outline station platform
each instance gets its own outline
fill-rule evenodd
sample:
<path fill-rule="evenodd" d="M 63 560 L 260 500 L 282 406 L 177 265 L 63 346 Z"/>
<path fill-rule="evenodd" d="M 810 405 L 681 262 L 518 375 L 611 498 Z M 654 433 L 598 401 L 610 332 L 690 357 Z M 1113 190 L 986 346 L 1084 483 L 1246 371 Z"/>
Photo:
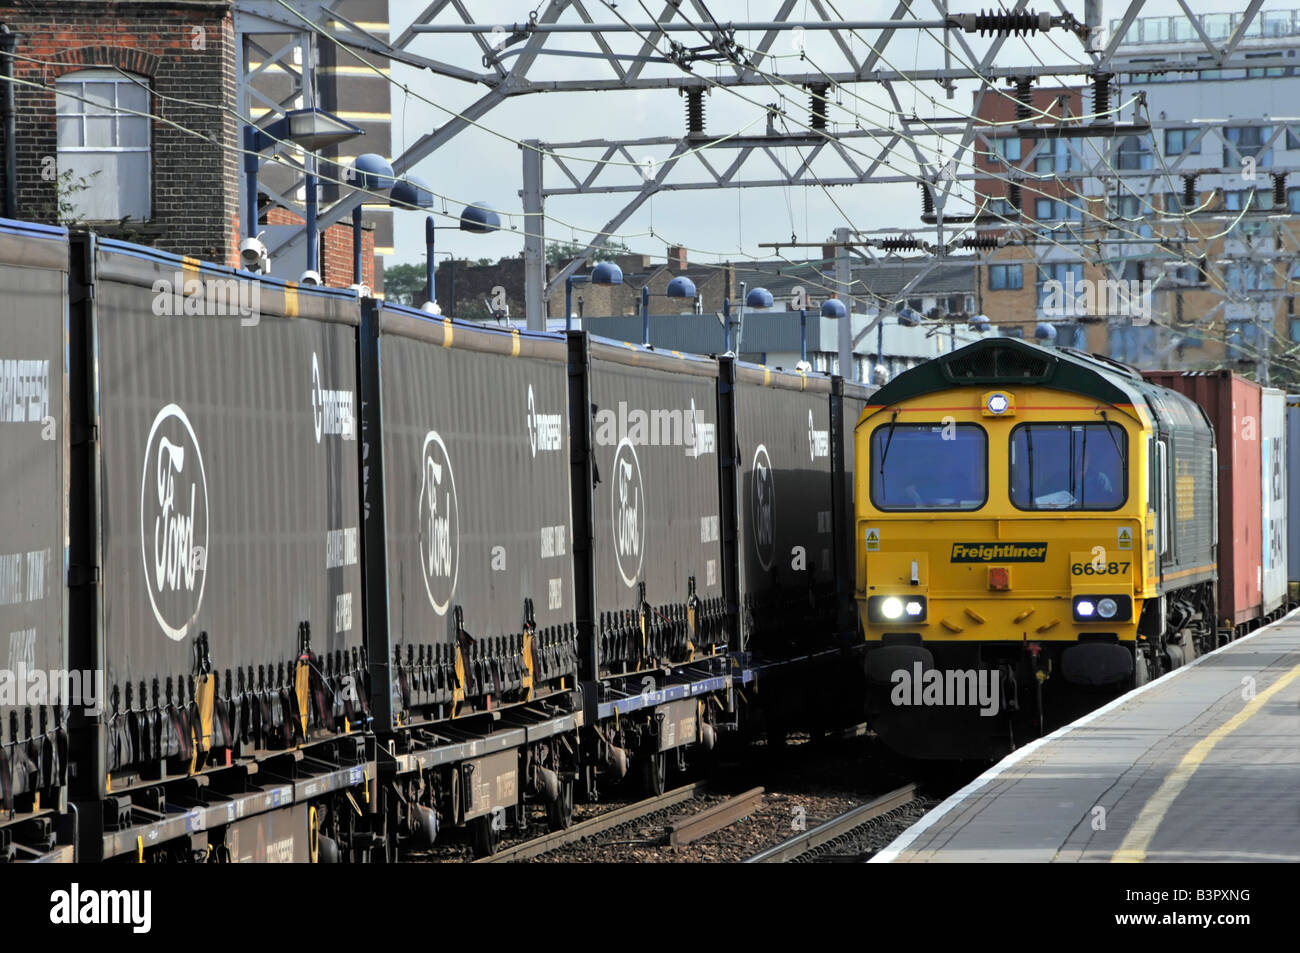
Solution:
<path fill-rule="evenodd" d="M 1145 686 L 1012 753 L 932 810 L 876 856 L 870 862 L 1300 862 L 1300 609 Z"/>

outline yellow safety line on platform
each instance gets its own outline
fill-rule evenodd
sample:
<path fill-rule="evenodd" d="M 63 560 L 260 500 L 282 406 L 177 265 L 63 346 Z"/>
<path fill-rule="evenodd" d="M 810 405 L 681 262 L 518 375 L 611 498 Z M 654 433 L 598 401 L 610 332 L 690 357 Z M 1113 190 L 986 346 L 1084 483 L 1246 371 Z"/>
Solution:
<path fill-rule="evenodd" d="M 1148 848 L 1162 820 L 1177 797 L 1187 785 L 1195 772 L 1217 745 L 1258 712 L 1266 702 L 1300 677 L 1300 665 L 1297 665 L 1249 702 L 1243 709 L 1192 747 L 1144 806 L 1136 821 L 1111 859 L 1112 863 L 1132 863 L 1145 862 Z"/>

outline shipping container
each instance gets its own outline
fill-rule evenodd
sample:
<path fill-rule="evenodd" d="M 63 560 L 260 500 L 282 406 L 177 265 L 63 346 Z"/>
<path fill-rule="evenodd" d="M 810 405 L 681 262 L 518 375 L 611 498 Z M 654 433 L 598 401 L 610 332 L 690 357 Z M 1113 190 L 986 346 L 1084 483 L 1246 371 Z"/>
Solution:
<path fill-rule="evenodd" d="M 575 557 L 580 563 L 589 546 L 590 580 L 579 582 L 579 616 L 589 618 L 594 636 L 586 657 L 600 678 L 684 662 L 725 651 L 728 637 L 724 621 L 720 486 L 718 464 L 717 365 L 713 360 L 657 352 L 595 339 L 571 338 L 571 362 L 586 372 L 574 381 L 570 405 L 587 446 L 576 448 L 574 518 L 584 539 L 575 541 Z"/>
<path fill-rule="evenodd" d="M 67 496 L 64 449 L 66 445 L 65 394 L 65 340 L 68 274 L 68 240 L 66 230 L 0 220 L 0 482 L 5 502 L 0 511 L 0 629 L 4 691 L 0 693 L 0 825 L 31 810 L 35 793 L 60 787 L 65 768 L 53 754 L 66 748 L 66 708 L 73 704 L 102 702 L 102 687 L 89 670 L 73 684 L 60 676 L 66 671 L 64 556 Z M 39 674 L 39 684 L 28 679 Z"/>
<path fill-rule="evenodd" d="M 734 380 L 734 404 L 737 549 L 737 601 L 739 608 L 739 648 L 771 659 L 805 652 L 831 637 L 836 624 L 834 531 L 834 483 L 832 466 L 830 378 L 789 373 L 723 359 L 719 372 Z"/>
<path fill-rule="evenodd" d="M 1286 396 L 1286 477 L 1289 598 L 1294 602 L 1300 599 L 1300 511 L 1300 466 L 1300 393 Z"/>
<path fill-rule="evenodd" d="M 1261 409 L 1261 493 L 1263 501 L 1261 553 L 1262 557 L 1262 610 L 1265 615 L 1276 611 L 1286 602 L 1288 573 L 1287 497 L 1286 486 L 1287 439 L 1285 396 L 1284 391 L 1263 387 Z"/>
<path fill-rule="evenodd" d="M 567 343 L 563 337 L 519 333 L 461 324 L 380 302 L 367 308 L 362 353 L 378 365 L 383 506 L 374 503 L 375 473 L 366 478 L 370 513 L 383 513 L 385 566 L 367 559 L 367 571 L 386 581 L 374 601 L 384 616 L 371 618 L 371 646 L 386 641 L 397 668 L 392 674 L 404 710 L 420 710 L 426 716 L 458 714 L 530 699 L 576 674 L 577 651 L 573 581 L 569 444 Z"/>
<path fill-rule="evenodd" d="M 1260 616 L 1263 610 L 1261 557 L 1263 541 L 1262 517 L 1263 513 L 1261 457 L 1261 386 L 1225 370 L 1207 372 L 1145 371 L 1145 378 L 1190 397 L 1203 409 L 1214 427 L 1218 470 L 1218 616 L 1221 627 L 1234 628 Z"/>
<path fill-rule="evenodd" d="M 155 777 L 163 761 L 176 770 L 192 770 L 191 727 L 204 748 L 283 749 L 362 722 L 365 703 L 359 556 L 359 474 L 356 408 L 358 300 L 352 292 L 303 288 L 114 241 L 79 235 L 73 249 L 73 352 L 87 355 L 85 408 L 92 408 L 98 458 L 73 468 L 92 504 L 73 523 L 77 547 L 100 571 L 93 593 L 74 589 L 76 605 L 94 629 L 75 630 L 105 673 L 109 696 L 102 770 L 112 775 L 112 790 L 128 785 L 137 771 Z M 98 791 L 107 787 L 97 767 Z"/>

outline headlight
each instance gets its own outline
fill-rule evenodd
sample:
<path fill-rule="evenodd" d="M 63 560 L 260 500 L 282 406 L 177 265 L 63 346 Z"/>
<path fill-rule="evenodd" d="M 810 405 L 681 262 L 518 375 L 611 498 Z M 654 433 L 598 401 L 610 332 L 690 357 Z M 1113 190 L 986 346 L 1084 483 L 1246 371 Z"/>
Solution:
<path fill-rule="evenodd" d="M 1073 600 L 1073 614 L 1076 622 L 1120 622 L 1132 620 L 1133 611 L 1132 596 L 1118 594 L 1112 595 L 1092 595 L 1076 596 Z"/>
<path fill-rule="evenodd" d="M 925 596 L 910 595 L 906 596 L 870 596 L 867 603 L 868 617 L 871 622 L 888 624 L 906 622 L 919 622 L 925 620 L 927 612 L 927 602 Z"/>

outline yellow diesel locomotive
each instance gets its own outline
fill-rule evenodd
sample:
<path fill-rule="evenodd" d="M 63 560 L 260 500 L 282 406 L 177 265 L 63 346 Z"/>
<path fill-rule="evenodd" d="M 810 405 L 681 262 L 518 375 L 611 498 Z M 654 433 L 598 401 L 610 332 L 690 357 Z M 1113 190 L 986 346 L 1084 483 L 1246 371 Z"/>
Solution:
<path fill-rule="evenodd" d="M 1067 349 L 1046 349 L 1015 338 L 982 340 L 903 373 L 873 394 L 856 427 L 856 593 L 869 687 L 869 719 L 884 743 L 910 758 L 993 758 L 1212 647 L 1215 641 L 1217 471 L 1213 430 L 1200 406 L 1123 365 Z"/>

